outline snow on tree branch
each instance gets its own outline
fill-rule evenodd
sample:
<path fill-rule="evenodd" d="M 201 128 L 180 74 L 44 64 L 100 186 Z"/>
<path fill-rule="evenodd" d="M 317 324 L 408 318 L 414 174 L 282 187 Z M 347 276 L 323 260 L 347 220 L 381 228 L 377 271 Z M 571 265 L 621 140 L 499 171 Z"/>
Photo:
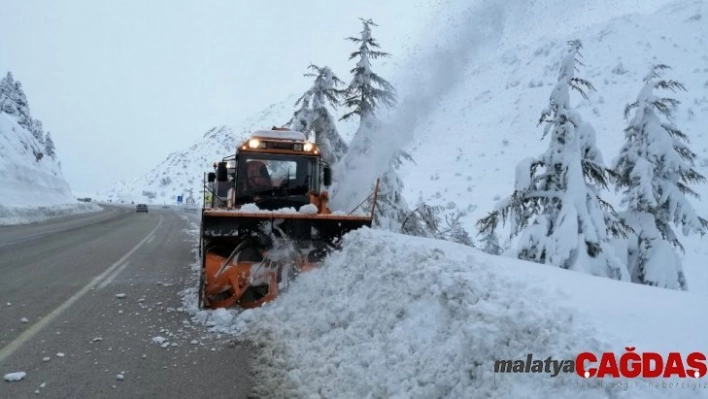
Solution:
<path fill-rule="evenodd" d="M 602 200 L 598 193 L 598 188 L 606 188 L 608 184 L 607 173 L 600 151 L 596 146 L 595 131 L 570 104 L 570 91 L 576 91 L 584 98 L 595 88 L 589 81 L 575 76 L 582 42 L 575 40 L 568 43 L 569 48 L 561 63 L 557 82 L 551 93 L 548 106 L 542 110 L 538 124 L 545 124 L 543 138 L 550 134 L 549 148 L 539 157 L 523 159 L 517 166 L 514 193 L 508 198 L 500 201 L 494 211 L 478 221 L 479 234 L 491 235 L 501 222 L 510 222 L 510 239 L 516 239 L 515 255 L 523 259 L 620 280 L 629 280 L 626 266 L 613 253 L 610 243 L 612 238 L 625 232 L 624 225 L 609 203 Z"/>
<path fill-rule="evenodd" d="M 673 124 L 673 113 L 680 102 L 676 99 L 654 95 L 655 90 L 685 91 L 683 84 L 672 80 L 661 80 L 661 72 L 670 69 L 666 64 L 651 66 L 636 100 L 625 108 L 625 116 L 629 125 L 624 129 L 626 141 L 613 165 L 616 188 L 623 193 L 622 204 L 626 206 L 624 217 L 634 230 L 630 243 L 630 270 L 632 281 L 643 284 L 674 289 L 688 289 L 680 261 L 673 248 L 683 251 L 683 247 L 673 229 L 672 225 L 680 227 L 684 235 L 696 233 L 703 235 L 708 231 L 708 221 L 698 216 L 686 196 L 698 197 L 697 193 L 689 187 L 690 183 L 702 183 L 706 179 L 693 168 L 696 154 L 688 148 L 688 136 Z"/>

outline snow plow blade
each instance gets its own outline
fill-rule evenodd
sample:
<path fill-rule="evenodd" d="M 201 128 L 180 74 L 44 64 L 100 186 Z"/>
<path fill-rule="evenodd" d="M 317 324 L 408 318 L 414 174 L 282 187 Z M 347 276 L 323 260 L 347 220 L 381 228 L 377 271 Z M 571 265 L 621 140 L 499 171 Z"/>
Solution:
<path fill-rule="evenodd" d="M 273 212 L 245 213 L 236 211 L 204 210 L 202 217 L 202 235 L 205 245 L 203 251 L 203 268 L 200 298 L 200 306 L 210 308 L 237 306 L 245 309 L 258 307 L 274 299 L 285 284 L 299 273 L 311 270 L 317 266 L 331 249 L 336 249 L 339 239 L 348 232 L 365 226 L 371 227 L 372 217 L 362 216 L 307 214 L 290 214 Z M 279 247 L 263 231 L 271 231 L 286 244 Z"/>
<path fill-rule="evenodd" d="M 233 211 L 205 210 L 203 214 L 202 225 L 202 236 L 207 237 L 234 237 L 243 236 L 262 230 L 264 223 L 272 227 L 278 227 L 292 239 L 311 240 L 313 236 L 320 240 L 333 242 L 348 232 L 365 226 L 370 228 L 373 218 L 369 216 L 359 216 L 323 214 L 309 214 L 266 212 L 253 213 Z"/>

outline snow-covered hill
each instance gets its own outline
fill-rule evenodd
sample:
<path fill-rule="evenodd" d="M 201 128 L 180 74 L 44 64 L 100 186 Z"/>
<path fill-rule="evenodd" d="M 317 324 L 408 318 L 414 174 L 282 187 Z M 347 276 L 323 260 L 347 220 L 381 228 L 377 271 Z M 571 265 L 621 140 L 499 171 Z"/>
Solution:
<path fill-rule="evenodd" d="M 585 101 L 575 92 L 570 101 L 597 132 L 598 145 L 607 164 L 617 155 L 624 138 L 624 107 L 635 100 L 652 63 L 666 63 L 674 68 L 663 75 L 684 83 L 688 91 L 675 93 L 674 97 L 681 101 L 676 123 L 691 138 L 691 147 L 699 156 L 697 171 L 708 177 L 708 56 L 704 50 L 708 41 L 708 2 L 691 0 L 671 2 L 649 14 L 633 13 L 589 26 L 579 31 L 550 36 L 548 31 L 536 41 L 510 40 L 504 34 L 510 27 L 500 24 L 497 50 L 479 56 L 469 64 L 464 76 L 416 130 L 411 152 L 417 163 L 406 165 L 402 171 L 409 199 L 422 198 L 431 204 L 448 205 L 470 211 L 464 221 L 470 231 L 475 231 L 475 222 L 492 210 L 497 200 L 513 192 L 516 163 L 522 159 L 539 155 L 547 148 L 549 137 L 542 141 L 543 127 L 536 126 L 542 110 L 547 104 L 568 39 L 581 39 L 584 65 L 576 75 L 590 80 L 596 89 Z M 708 272 L 703 265 L 708 254 L 697 236 L 683 239 L 686 249 L 684 264 L 690 289 L 708 289 Z M 692 200 L 697 212 L 705 217 L 708 213 L 708 199 L 701 201 Z M 698 193 L 708 198 L 708 184 L 696 185 Z M 618 206 L 618 197 L 606 191 L 603 196 Z M 611 11 L 617 7 L 608 5 Z"/>
<path fill-rule="evenodd" d="M 174 204 L 177 197 L 181 195 L 188 199 L 191 189 L 194 201 L 200 205 L 203 180 L 203 175 L 213 163 L 234 149 L 237 144 L 237 136 L 231 128 L 226 126 L 219 126 L 209 130 L 204 134 L 203 138 L 185 150 L 172 153 L 168 157 L 149 172 L 132 180 L 119 182 L 102 191 L 97 194 L 98 198 L 115 202 L 141 202 Z"/>
<path fill-rule="evenodd" d="M 48 218 L 67 214 L 101 210 L 95 204 L 78 202 L 73 196 L 69 185 L 63 177 L 58 161 L 44 155 L 45 149 L 30 132 L 18 124 L 16 117 L 0 111 L 0 225 L 34 222 Z"/>
<path fill-rule="evenodd" d="M 200 205 L 203 186 L 203 173 L 212 171 L 212 163 L 235 153 L 236 146 L 254 131 L 283 125 L 289 121 L 295 110 L 294 104 L 299 96 L 294 94 L 282 101 L 271 105 L 260 112 L 234 124 L 215 127 L 206 132 L 203 137 L 188 148 L 171 154 L 147 173 L 130 180 L 119 182 L 106 187 L 96 194 L 98 198 L 115 202 L 141 202 L 163 204 L 174 204 L 178 195 L 183 195 L 186 202 L 191 189 L 196 204 Z M 344 137 L 349 140 L 354 132 L 353 122 L 346 122 L 339 126 Z"/>

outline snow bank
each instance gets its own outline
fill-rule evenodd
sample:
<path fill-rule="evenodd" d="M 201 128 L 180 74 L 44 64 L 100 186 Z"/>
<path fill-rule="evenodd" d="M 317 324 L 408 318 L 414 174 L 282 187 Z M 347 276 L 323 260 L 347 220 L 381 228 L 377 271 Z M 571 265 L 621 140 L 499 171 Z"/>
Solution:
<path fill-rule="evenodd" d="M 36 140 L 29 131 L 20 126 L 12 116 L 0 112 L 0 225 L 6 225 L 35 222 L 58 216 L 102 210 L 99 206 L 93 203 L 80 203 L 73 197 L 69 185 L 63 178 L 60 167 L 56 161 L 47 156 L 37 160 L 33 152 L 33 145 L 37 145 Z"/>
<path fill-rule="evenodd" d="M 30 205 L 22 206 L 6 206 L 0 203 L 0 226 L 33 223 L 43 221 L 48 219 L 76 214 L 101 211 L 101 207 L 94 203 L 85 203 L 77 202 L 66 204 L 58 204 L 50 206 L 34 206 Z"/>
<path fill-rule="evenodd" d="M 14 206 L 35 203 L 39 205 L 55 205 L 59 199 L 64 203 L 77 202 L 73 198 L 68 184 L 63 178 L 57 163 L 46 155 L 37 160 L 34 153 L 39 145 L 31 133 L 17 123 L 14 117 L 8 114 L 0 113 L 0 177 L 0 186 L 2 190 L 1 204 L 8 206 Z"/>
<path fill-rule="evenodd" d="M 575 375 L 493 374 L 494 360 L 524 358 L 529 352 L 538 358 L 573 359 L 580 352 L 622 351 L 625 346 L 637 342 L 648 350 L 664 350 L 674 342 L 703 345 L 690 350 L 705 350 L 706 339 L 698 340 L 690 333 L 708 327 L 686 316 L 676 321 L 674 316 L 657 315 L 657 324 L 677 321 L 683 333 L 653 328 L 645 341 L 635 341 L 647 325 L 635 308 L 611 306 L 613 295 L 623 295 L 633 304 L 627 289 L 639 289 L 636 296 L 647 303 L 650 295 L 642 289 L 650 289 L 656 300 L 685 308 L 690 297 L 665 297 L 665 291 L 586 276 L 535 264 L 486 255 L 478 251 L 451 243 L 362 229 L 346 235 L 343 251 L 332 254 L 322 269 L 301 275 L 285 294 L 263 308 L 225 315 L 225 311 L 197 311 L 196 306 L 188 306 L 197 321 L 207 324 L 216 332 L 233 333 L 257 345 L 259 357 L 252 361 L 256 377 L 256 393 L 270 397 L 407 398 L 453 397 L 524 397 L 533 392 L 533 397 L 665 397 L 665 392 L 640 385 L 624 391 L 609 385 L 591 388 L 579 386 L 583 382 Z M 588 300 L 601 291 L 605 300 Z M 665 346 L 651 346 L 660 342 Z"/>

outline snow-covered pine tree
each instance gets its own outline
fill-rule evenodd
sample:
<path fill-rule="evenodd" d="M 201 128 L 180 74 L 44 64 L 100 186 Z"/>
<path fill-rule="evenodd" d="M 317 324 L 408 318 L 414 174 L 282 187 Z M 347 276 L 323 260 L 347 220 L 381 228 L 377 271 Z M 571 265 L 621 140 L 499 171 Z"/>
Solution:
<path fill-rule="evenodd" d="M 708 221 L 698 216 L 686 196 L 698 198 L 698 194 L 690 188 L 688 184 L 704 182 L 705 178 L 692 167 L 696 156 L 688 147 L 688 136 L 674 125 L 673 112 L 679 103 L 676 99 L 654 95 L 654 89 L 677 91 L 686 89 L 678 81 L 661 79 L 660 71 L 670 68 L 666 65 L 660 64 L 652 67 L 636 100 L 625 108 L 625 118 L 629 119 L 628 126 L 624 129 L 626 140 L 613 166 L 617 189 L 623 192 L 622 205 L 627 206 L 623 216 L 634 231 L 630 238 L 628 248 L 629 271 L 633 282 L 672 289 L 688 290 L 687 284 L 680 260 L 673 248 L 684 249 L 673 229 L 672 224 L 682 228 L 684 235 L 695 233 L 705 234 L 708 228 Z"/>
<path fill-rule="evenodd" d="M 474 247 L 474 242 L 466 229 L 462 225 L 460 219 L 463 215 L 463 213 L 459 211 L 451 215 L 447 215 L 445 218 L 447 229 L 443 233 L 442 238 L 446 240 L 472 247 Z"/>
<path fill-rule="evenodd" d="M 18 124 L 30 130 L 32 122 L 27 99 L 20 82 L 15 80 L 11 72 L 8 72 L 6 76 L 0 82 L 0 111 L 7 113 L 16 117 Z"/>
<path fill-rule="evenodd" d="M 311 96 L 308 91 L 299 98 L 295 104 L 301 106 L 294 113 L 292 118 L 284 125 L 296 131 L 302 132 L 307 135 L 312 129 L 311 125 L 312 113 L 310 109 Z"/>
<path fill-rule="evenodd" d="M 28 129 L 32 128 L 31 127 L 32 121 L 29 108 L 28 101 L 24 92 L 20 81 L 16 80 L 15 83 L 15 102 L 17 106 L 18 114 L 19 118 L 18 120 L 18 124 Z"/>
<path fill-rule="evenodd" d="M 45 145 L 44 138 L 44 133 L 41 121 L 32 118 L 26 96 L 22 88 L 20 81 L 16 80 L 11 72 L 8 72 L 4 78 L 0 80 L 0 112 L 12 115 L 16 120 L 19 125 L 26 129 L 32 134 L 36 141 L 22 143 L 27 147 L 30 147 L 37 163 L 43 158 Z"/>
<path fill-rule="evenodd" d="M 335 109 L 339 104 L 339 97 L 341 93 L 336 87 L 343 82 L 327 67 L 320 67 L 313 65 L 307 67 L 314 72 L 309 72 L 304 75 L 315 78 L 314 85 L 296 101 L 295 105 L 300 107 L 294 114 L 288 124 L 292 129 L 303 132 L 309 137 L 310 132 L 314 132 L 314 140 L 322 152 L 324 160 L 333 165 L 339 161 L 347 150 L 347 144 L 341 137 L 337 130 L 335 119 L 330 113 L 327 107 L 328 105 Z"/>
<path fill-rule="evenodd" d="M 18 116 L 17 105 L 15 99 L 16 98 L 15 89 L 15 83 L 14 78 L 11 72 L 8 72 L 6 76 L 0 81 L 0 111 L 8 114 Z"/>
<path fill-rule="evenodd" d="M 425 203 L 421 198 L 416 209 L 408 213 L 403 221 L 400 231 L 405 234 L 445 240 L 469 246 L 474 247 L 474 243 L 469 234 L 460 221 L 461 217 L 466 214 L 460 211 L 456 211 L 450 214 L 445 214 L 446 209 L 442 206 L 432 206 Z"/>
<path fill-rule="evenodd" d="M 480 234 L 494 234 L 500 218 L 511 221 L 511 237 L 518 236 L 516 252 L 518 258 L 621 280 L 629 280 L 629 276 L 625 265 L 614 255 L 610 242 L 612 235 L 624 234 L 624 226 L 617 218 L 611 206 L 598 196 L 598 187 L 607 187 L 606 170 L 602 163 L 600 152 L 595 145 L 594 129 L 570 105 L 570 89 L 576 90 L 585 98 L 585 90 L 594 88 L 589 82 L 575 76 L 577 57 L 582 46 L 579 40 L 569 42 L 569 50 L 561 64 L 559 77 L 549 99 L 549 107 L 543 110 L 539 123 L 546 123 L 544 138 L 549 132 L 551 137 L 548 150 L 538 158 L 528 158 L 517 164 L 515 190 L 511 196 L 499 202 L 495 210 L 478 222 Z"/>
<path fill-rule="evenodd" d="M 493 229 L 488 229 L 480 241 L 482 245 L 482 250 L 487 253 L 494 255 L 501 255 L 503 251 L 499 243 L 497 235 Z"/>
<path fill-rule="evenodd" d="M 30 118 L 30 122 L 29 129 L 32 134 L 41 144 L 45 144 L 45 134 L 43 129 L 43 125 L 41 121 L 37 119 Z"/>
<path fill-rule="evenodd" d="M 371 60 L 383 57 L 390 57 L 389 53 L 377 50 L 380 46 L 372 36 L 371 27 L 377 25 L 370 19 L 360 18 L 364 27 L 360 33 L 360 37 L 349 37 L 346 39 L 359 44 L 358 49 L 350 54 L 350 60 L 358 57 L 358 62 L 351 72 L 354 76 L 348 87 L 344 92 L 346 97 L 343 104 L 352 110 L 341 117 L 344 121 L 354 116 L 359 116 L 362 125 L 368 124 L 375 116 L 375 111 L 381 105 L 391 108 L 397 105 L 396 90 L 389 82 L 378 75 L 371 68 Z"/>
<path fill-rule="evenodd" d="M 363 163 L 372 162 L 372 143 L 377 142 L 380 146 L 384 146 L 386 133 L 381 123 L 377 118 L 376 111 L 381 107 L 391 108 L 397 105 L 396 91 L 393 85 L 372 70 L 371 60 L 391 55 L 379 50 L 380 44 L 373 38 L 371 28 L 377 25 L 370 19 L 360 19 L 364 27 L 359 37 L 350 37 L 346 39 L 358 44 L 358 48 L 350 54 L 349 60 L 357 58 L 356 66 L 350 71 L 353 75 L 351 82 L 343 92 L 345 97 L 344 104 L 350 110 L 340 118 L 346 120 L 358 116 L 360 123 L 347 154 L 338 167 L 340 173 L 357 173 L 355 169 Z M 392 151 L 393 156 L 380 160 L 381 166 L 376 165 L 380 170 L 381 183 L 376 210 L 376 226 L 395 231 L 401 231 L 402 224 L 410 214 L 410 209 L 402 194 L 403 184 L 395 168 L 400 164 L 401 149 L 395 147 Z M 334 195 L 346 196 L 352 194 L 347 192 L 343 193 L 335 191 Z M 376 151 L 386 153 L 379 147 Z"/>
<path fill-rule="evenodd" d="M 51 137 L 51 133 L 47 132 L 45 140 L 44 139 L 45 145 L 45 153 L 50 157 L 53 159 L 56 159 L 56 152 L 55 145 L 52 138 Z"/>

